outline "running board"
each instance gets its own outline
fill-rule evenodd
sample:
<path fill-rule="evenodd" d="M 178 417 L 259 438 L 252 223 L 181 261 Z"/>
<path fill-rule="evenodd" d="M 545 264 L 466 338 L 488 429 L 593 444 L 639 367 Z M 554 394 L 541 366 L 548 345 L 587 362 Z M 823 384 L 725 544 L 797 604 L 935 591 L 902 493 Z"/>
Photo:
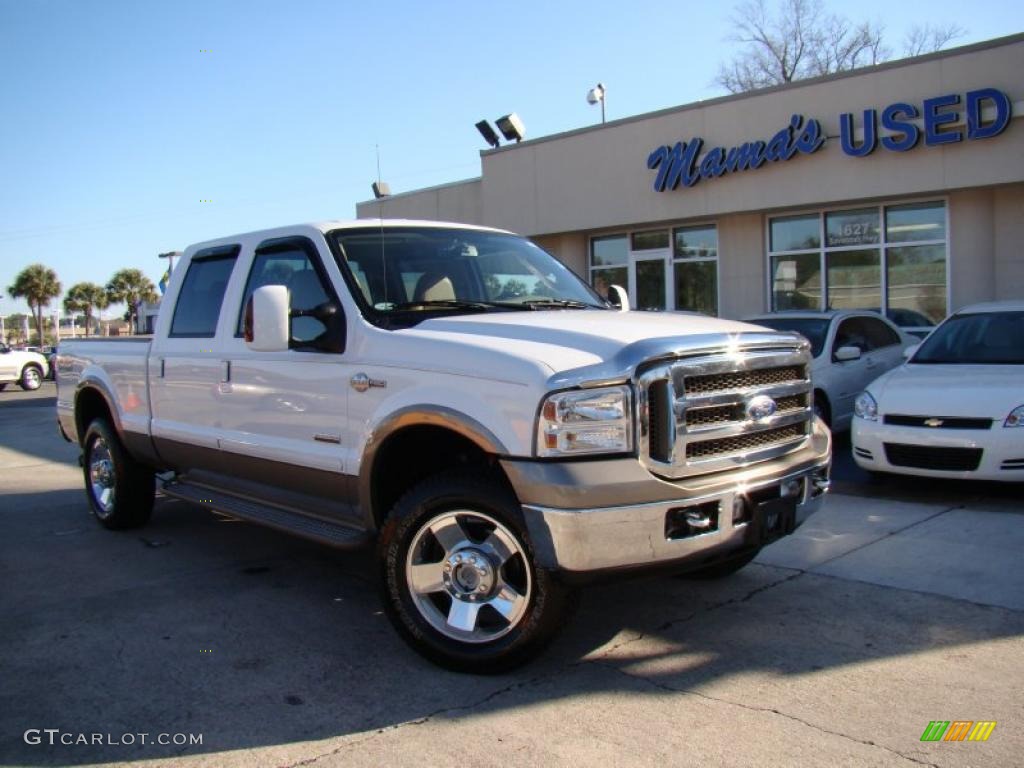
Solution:
<path fill-rule="evenodd" d="M 349 549 L 362 547 L 371 541 L 371 536 L 366 532 L 334 522 L 309 516 L 280 507 L 260 503 L 212 489 L 208 487 L 179 480 L 171 480 L 163 484 L 162 489 L 167 496 L 250 522 L 286 532 L 336 548 Z"/>

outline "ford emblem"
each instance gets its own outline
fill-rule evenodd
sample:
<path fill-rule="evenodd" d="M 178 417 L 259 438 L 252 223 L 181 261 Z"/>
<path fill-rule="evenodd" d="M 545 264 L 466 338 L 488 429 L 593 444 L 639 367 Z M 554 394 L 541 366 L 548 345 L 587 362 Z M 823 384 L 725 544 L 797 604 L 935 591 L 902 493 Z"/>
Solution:
<path fill-rule="evenodd" d="M 754 421 L 761 421 L 769 418 L 775 414 L 777 410 L 777 404 L 775 400 L 769 396 L 765 395 L 758 395 L 749 400 L 746 407 L 746 414 L 748 419 Z"/>

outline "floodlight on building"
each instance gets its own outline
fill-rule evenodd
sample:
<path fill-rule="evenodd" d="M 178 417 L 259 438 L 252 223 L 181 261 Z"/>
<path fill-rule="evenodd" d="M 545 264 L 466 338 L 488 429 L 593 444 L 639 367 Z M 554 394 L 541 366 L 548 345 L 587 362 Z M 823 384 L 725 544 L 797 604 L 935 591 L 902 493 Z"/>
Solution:
<path fill-rule="evenodd" d="M 599 82 L 596 86 L 588 91 L 587 96 L 587 100 L 590 105 L 601 103 L 601 113 L 602 123 L 605 123 L 605 110 L 606 90 L 602 83 Z"/>
<path fill-rule="evenodd" d="M 500 141 L 497 134 L 492 127 L 489 122 L 485 120 L 481 120 L 475 124 L 475 126 L 485 140 L 491 147 L 496 148 L 500 146 Z"/>
<path fill-rule="evenodd" d="M 372 183 L 372 188 L 375 199 L 380 199 L 391 195 L 389 184 L 383 181 L 376 181 Z"/>
<path fill-rule="evenodd" d="M 525 128 L 521 120 L 516 113 L 511 113 L 495 120 L 497 126 L 507 141 L 513 141 L 520 142 L 525 136 Z"/>

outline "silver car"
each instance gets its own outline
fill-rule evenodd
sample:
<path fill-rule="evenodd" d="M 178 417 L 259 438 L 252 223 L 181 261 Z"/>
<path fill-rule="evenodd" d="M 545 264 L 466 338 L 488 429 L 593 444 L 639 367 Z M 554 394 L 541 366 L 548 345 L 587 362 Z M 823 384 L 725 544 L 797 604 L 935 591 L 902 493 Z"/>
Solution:
<path fill-rule="evenodd" d="M 744 319 L 749 322 L 776 330 L 798 332 L 810 340 L 812 356 L 811 374 L 814 385 L 814 409 L 835 432 L 848 429 L 852 420 L 854 399 L 875 378 L 902 363 L 904 350 L 920 342 L 919 338 L 914 337 L 877 313 L 865 310 L 798 311 L 794 310 L 764 314 Z"/>

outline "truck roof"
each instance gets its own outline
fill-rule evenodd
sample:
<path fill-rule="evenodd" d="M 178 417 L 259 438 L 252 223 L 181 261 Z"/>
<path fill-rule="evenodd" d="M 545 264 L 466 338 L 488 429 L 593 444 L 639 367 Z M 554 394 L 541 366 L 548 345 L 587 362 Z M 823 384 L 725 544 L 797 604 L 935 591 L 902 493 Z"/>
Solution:
<path fill-rule="evenodd" d="M 292 235 L 304 230 L 325 233 L 340 229 L 350 229 L 372 227 L 381 227 L 385 228 L 414 226 L 444 229 L 466 229 L 507 234 L 513 234 L 505 230 L 475 225 L 451 222 L 405 219 L 369 219 L 331 220 L 302 223 L 229 235 L 192 244 L 185 249 L 185 255 L 190 255 L 197 250 L 253 239 L 261 240 Z"/>

